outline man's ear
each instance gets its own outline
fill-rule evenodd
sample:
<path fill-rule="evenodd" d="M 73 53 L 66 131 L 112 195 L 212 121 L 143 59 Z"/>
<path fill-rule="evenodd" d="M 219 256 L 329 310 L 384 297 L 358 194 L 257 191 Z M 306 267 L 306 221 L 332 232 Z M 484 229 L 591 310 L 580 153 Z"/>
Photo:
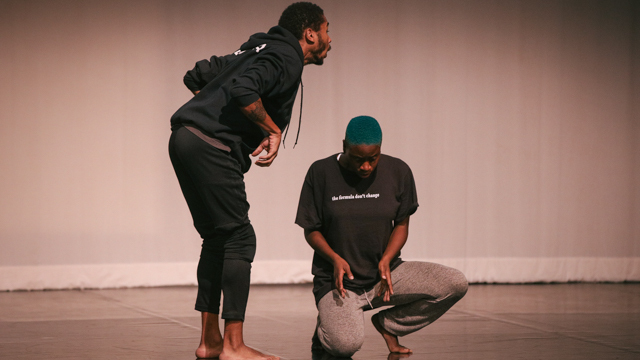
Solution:
<path fill-rule="evenodd" d="M 346 140 L 344 140 L 342 141 L 343 145 L 343 154 L 346 154 L 347 147 L 347 143 Z"/>
<path fill-rule="evenodd" d="M 316 41 L 317 34 L 310 28 L 306 28 L 304 31 L 304 37 L 306 42 L 310 44 L 314 44 Z"/>

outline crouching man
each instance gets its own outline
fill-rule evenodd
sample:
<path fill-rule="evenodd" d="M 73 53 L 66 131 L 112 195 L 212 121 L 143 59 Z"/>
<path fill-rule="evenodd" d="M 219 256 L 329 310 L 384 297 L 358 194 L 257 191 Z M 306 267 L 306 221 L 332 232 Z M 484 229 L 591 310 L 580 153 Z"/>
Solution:
<path fill-rule="evenodd" d="M 359 116 L 349 122 L 343 144 L 343 152 L 317 161 L 308 170 L 302 189 L 297 212 L 296 223 L 303 228 L 306 240 L 315 251 L 312 266 L 314 281 L 313 291 L 319 315 L 312 346 L 314 350 L 322 348 L 333 356 L 349 357 L 361 348 L 364 340 L 364 311 L 390 305 L 395 305 L 373 315 L 371 321 L 386 343 L 391 353 L 409 354 L 412 350 L 399 344 L 398 337 L 412 333 L 430 324 L 441 316 L 467 293 L 468 283 L 464 275 L 458 270 L 434 263 L 401 261 L 400 251 L 407 241 L 410 217 L 418 208 L 415 184 L 410 167 L 401 160 L 381 153 L 382 131 L 377 121 L 373 117 Z"/>

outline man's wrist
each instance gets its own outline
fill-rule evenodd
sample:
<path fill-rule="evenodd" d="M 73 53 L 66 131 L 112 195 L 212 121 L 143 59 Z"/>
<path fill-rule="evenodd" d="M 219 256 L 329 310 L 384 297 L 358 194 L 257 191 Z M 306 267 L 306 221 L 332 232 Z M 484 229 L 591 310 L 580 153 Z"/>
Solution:
<path fill-rule="evenodd" d="M 344 260 L 336 253 L 329 255 L 331 261 L 334 266 L 338 264 L 341 260 Z"/>

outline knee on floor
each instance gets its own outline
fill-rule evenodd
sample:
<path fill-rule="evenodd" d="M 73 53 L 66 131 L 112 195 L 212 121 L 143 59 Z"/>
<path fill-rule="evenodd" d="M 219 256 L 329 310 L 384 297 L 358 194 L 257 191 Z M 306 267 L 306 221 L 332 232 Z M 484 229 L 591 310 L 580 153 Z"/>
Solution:
<path fill-rule="evenodd" d="M 322 341 L 324 347 L 327 352 L 336 357 L 343 357 L 347 358 L 350 357 L 358 351 L 362 347 L 364 340 L 363 338 L 358 338 L 354 337 L 350 338 L 346 337 L 332 337 L 334 338 L 329 338 Z"/>
<path fill-rule="evenodd" d="M 454 278 L 451 284 L 451 291 L 454 297 L 461 299 L 467 293 L 469 284 L 468 281 L 463 273 L 457 270 L 457 274 Z"/>

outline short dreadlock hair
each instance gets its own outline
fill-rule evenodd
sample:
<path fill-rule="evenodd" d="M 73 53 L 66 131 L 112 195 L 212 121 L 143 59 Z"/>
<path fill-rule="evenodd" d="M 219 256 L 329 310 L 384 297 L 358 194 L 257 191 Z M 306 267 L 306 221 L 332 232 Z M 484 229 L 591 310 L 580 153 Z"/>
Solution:
<path fill-rule="evenodd" d="M 306 28 L 310 28 L 315 31 L 319 31 L 322 24 L 326 21 L 323 10 L 318 5 L 308 2 L 297 2 L 288 6 L 283 12 L 279 20 L 278 25 L 284 28 L 290 32 L 299 40 L 303 38 L 303 32 Z"/>

